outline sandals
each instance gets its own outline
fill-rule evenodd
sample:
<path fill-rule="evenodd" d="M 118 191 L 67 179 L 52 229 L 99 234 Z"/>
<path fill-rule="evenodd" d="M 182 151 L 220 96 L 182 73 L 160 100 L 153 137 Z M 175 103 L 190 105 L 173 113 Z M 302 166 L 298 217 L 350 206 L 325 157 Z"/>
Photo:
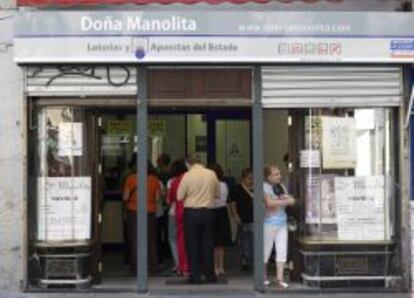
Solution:
<path fill-rule="evenodd" d="M 276 288 L 279 289 L 285 289 L 289 288 L 289 284 L 287 284 L 287 283 L 280 280 L 276 280 L 275 283 Z"/>
<path fill-rule="evenodd" d="M 289 284 L 288 284 L 285 282 L 279 280 L 275 280 L 274 283 L 273 283 L 269 280 L 266 279 L 264 282 L 264 286 L 266 287 L 270 287 L 273 284 L 274 284 L 276 288 L 276 289 L 280 289 L 281 290 L 289 288 Z"/>

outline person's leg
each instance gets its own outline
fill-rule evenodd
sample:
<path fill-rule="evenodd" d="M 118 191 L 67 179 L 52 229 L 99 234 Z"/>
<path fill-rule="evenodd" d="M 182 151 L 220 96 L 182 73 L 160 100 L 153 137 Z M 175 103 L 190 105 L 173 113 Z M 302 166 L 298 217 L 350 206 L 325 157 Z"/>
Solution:
<path fill-rule="evenodd" d="M 184 221 L 183 216 L 178 216 L 177 214 L 176 218 L 177 232 L 177 239 L 178 261 L 178 268 L 179 272 L 183 274 L 188 273 L 189 269 L 188 263 L 187 261 L 186 248 L 184 232 Z"/>
<path fill-rule="evenodd" d="M 218 271 L 220 275 L 224 275 L 225 274 L 224 267 L 224 247 L 222 246 L 218 247 L 217 248 L 218 266 Z"/>
<path fill-rule="evenodd" d="M 201 278 L 200 259 L 200 255 L 201 247 L 199 239 L 200 235 L 199 222 L 199 218 L 198 211 L 194 209 L 186 208 L 184 211 L 184 235 L 186 247 L 186 251 L 188 259 L 190 275 L 190 280 L 193 282 L 200 282 Z"/>
<path fill-rule="evenodd" d="M 202 221 L 202 227 L 200 235 L 202 243 L 202 249 L 203 263 L 207 281 L 212 282 L 216 280 L 216 276 L 214 270 L 214 225 L 213 227 L 214 221 L 214 215 L 213 210 L 209 209 L 203 209 L 200 214 L 200 218 Z"/>
<path fill-rule="evenodd" d="M 283 282 L 284 280 L 284 266 L 286 262 L 287 258 L 287 252 L 288 234 L 287 225 L 283 225 L 285 226 L 279 227 L 277 228 L 275 240 L 276 246 L 276 260 L 275 258 L 277 270 L 276 273 L 276 280 L 279 281 Z"/>
<path fill-rule="evenodd" d="M 264 224 L 263 232 L 264 234 L 264 276 L 266 282 L 267 280 L 267 264 L 273 248 L 275 237 L 275 227 L 269 224 Z"/>
<path fill-rule="evenodd" d="M 158 246 L 157 239 L 157 221 L 155 213 L 151 213 L 153 212 L 147 214 L 148 218 L 148 271 L 151 273 L 158 273 L 159 269 L 158 249 L 157 244 Z"/>
<path fill-rule="evenodd" d="M 178 259 L 177 242 L 177 235 L 176 220 L 174 216 L 169 216 L 168 225 L 168 229 L 169 243 L 174 263 L 174 268 L 177 269 L 179 263 Z"/>
<path fill-rule="evenodd" d="M 128 247 L 129 255 L 128 254 L 130 269 L 132 274 L 135 275 L 137 270 L 137 217 L 136 212 L 128 211 L 127 212 L 126 217 L 128 238 L 127 236 L 128 244 L 127 242 Z"/>
<path fill-rule="evenodd" d="M 246 257 L 248 266 L 252 269 L 253 267 L 253 258 L 254 254 L 253 253 L 253 224 L 246 224 L 245 236 L 246 246 Z"/>
<path fill-rule="evenodd" d="M 219 272 L 218 257 L 218 249 L 216 246 L 214 249 L 214 265 L 216 276 Z"/>

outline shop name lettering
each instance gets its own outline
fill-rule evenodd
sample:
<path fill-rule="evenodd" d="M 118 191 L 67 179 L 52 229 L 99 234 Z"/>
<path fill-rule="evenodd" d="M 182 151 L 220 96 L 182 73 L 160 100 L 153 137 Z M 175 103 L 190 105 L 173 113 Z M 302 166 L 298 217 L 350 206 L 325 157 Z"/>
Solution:
<path fill-rule="evenodd" d="M 178 16 L 172 16 L 168 18 L 158 19 L 146 19 L 139 17 L 129 17 L 121 20 L 108 16 L 102 19 L 94 19 L 88 16 L 81 17 L 81 30 L 85 32 L 94 31 L 106 31 L 104 32 L 113 31 L 132 31 L 130 32 L 139 31 L 156 31 L 160 32 L 167 31 L 176 31 L 180 32 L 184 31 L 193 31 L 197 30 L 197 23 L 194 19 L 190 19 Z"/>

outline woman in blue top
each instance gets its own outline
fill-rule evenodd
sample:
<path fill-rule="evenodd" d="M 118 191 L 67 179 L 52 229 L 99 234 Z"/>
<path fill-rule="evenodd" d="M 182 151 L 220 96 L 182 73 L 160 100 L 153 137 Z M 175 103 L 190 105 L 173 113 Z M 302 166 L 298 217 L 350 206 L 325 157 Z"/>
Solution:
<path fill-rule="evenodd" d="M 286 191 L 282 193 L 277 194 L 273 191 L 275 186 L 283 187 L 285 189 L 281 184 L 281 179 L 282 177 L 279 168 L 275 165 L 269 165 L 264 168 L 264 176 L 265 180 L 264 185 L 264 200 L 266 215 L 265 213 L 264 226 L 264 252 L 265 274 L 265 286 L 270 285 L 270 281 L 267 278 L 267 264 L 274 245 L 276 250 L 276 278 L 275 282 L 277 288 L 287 288 L 288 284 L 284 282 L 284 267 L 287 257 L 288 232 L 287 225 L 287 215 L 284 207 L 294 205 L 295 201 L 293 197 L 289 196 Z"/>

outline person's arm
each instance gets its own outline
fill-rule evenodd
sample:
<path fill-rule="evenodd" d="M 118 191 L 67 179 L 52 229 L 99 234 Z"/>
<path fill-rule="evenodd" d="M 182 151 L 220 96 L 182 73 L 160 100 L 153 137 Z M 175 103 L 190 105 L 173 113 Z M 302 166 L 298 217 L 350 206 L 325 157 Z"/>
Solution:
<path fill-rule="evenodd" d="M 216 192 L 215 197 L 216 201 L 218 199 L 220 199 L 220 182 L 216 177 L 216 187 L 215 194 Z"/>
<path fill-rule="evenodd" d="M 123 202 L 127 203 L 129 200 L 131 194 L 130 193 L 129 181 L 129 177 L 128 177 L 125 182 L 123 189 Z"/>
<path fill-rule="evenodd" d="M 179 184 L 177 191 L 177 201 L 181 201 L 185 200 L 187 193 L 188 186 L 185 177 L 186 179 L 186 175 L 184 175 Z"/>
<path fill-rule="evenodd" d="M 166 196 L 166 189 L 164 185 L 160 179 L 159 182 L 159 186 L 158 190 L 159 192 L 159 196 Z"/>
<path fill-rule="evenodd" d="M 230 211 L 231 215 L 234 219 L 239 226 L 241 223 L 241 219 L 237 211 L 237 202 L 235 201 L 231 201 L 230 204 Z"/>

